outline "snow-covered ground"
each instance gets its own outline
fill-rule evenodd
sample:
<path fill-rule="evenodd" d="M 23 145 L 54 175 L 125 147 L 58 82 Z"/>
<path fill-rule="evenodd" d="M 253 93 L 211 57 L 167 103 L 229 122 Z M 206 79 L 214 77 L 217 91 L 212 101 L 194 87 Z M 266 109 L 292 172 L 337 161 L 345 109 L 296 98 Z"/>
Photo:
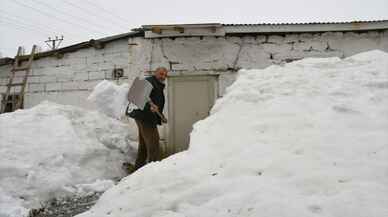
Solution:
<path fill-rule="evenodd" d="M 147 165 L 104 193 L 96 205 L 88 212 L 78 215 L 78 217 L 220 217 L 235 216 L 286 217 L 316 216 L 323 217 L 388 217 L 388 54 L 380 51 L 372 51 L 353 56 L 342 60 L 338 58 L 310 58 L 280 66 L 271 66 L 263 70 L 241 70 L 236 82 L 229 88 L 225 97 L 217 101 L 210 117 L 197 123 L 192 133 L 189 150 L 172 156 L 160 162 Z"/>
<path fill-rule="evenodd" d="M 56 104 L 48 102 L 44 102 L 32 108 L 0 115 L 0 217 L 20 217 L 26 214 L 29 208 L 38 206 L 40 202 L 53 197 L 64 196 L 71 194 L 82 194 L 95 191 L 102 191 L 114 185 L 112 179 L 125 175 L 120 165 L 125 161 L 133 162 L 136 152 L 136 143 L 130 141 L 136 138 L 131 138 L 126 124 L 95 111 L 89 111 L 76 107 Z"/>

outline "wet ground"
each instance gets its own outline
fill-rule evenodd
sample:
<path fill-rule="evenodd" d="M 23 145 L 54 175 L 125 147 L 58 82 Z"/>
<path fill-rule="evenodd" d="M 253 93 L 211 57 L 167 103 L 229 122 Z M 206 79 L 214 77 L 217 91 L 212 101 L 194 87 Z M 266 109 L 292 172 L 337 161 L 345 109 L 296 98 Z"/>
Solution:
<path fill-rule="evenodd" d="M 84 212 L 88 210 L 95 204 L 102 193 L 96 193 L 98 192 L 83 196 L 73 196 L 62 198 L 57 199 L 52 199 L 43 203 L 41 208 L 31 210 L 29 216 L 30 217 L 72 217 L 80 213 Z"/>
<path fill-rule="evenodd" d="M 104 192 L 94 192 L 86 195 L 76 195 L 60 198 L 56 198 L 43 202 L 41 208 L 31 209 L 28 217 L 72 217 L 88 210 L 96 203 L 99 198 Z M 123 163 L 122 168 L 128 175 L 134 171 L 134 166 L 129 163 Z M 118 178 L 114 179 L 115 183 L 119 182 L 121 178 L 117 177 Z"/>

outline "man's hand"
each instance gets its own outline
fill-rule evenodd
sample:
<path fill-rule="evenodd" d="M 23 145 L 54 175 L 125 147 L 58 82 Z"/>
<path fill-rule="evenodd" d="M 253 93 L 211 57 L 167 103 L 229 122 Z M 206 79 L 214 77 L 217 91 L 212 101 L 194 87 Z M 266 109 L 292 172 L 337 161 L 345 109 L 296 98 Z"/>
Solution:
<path fill-rule="evenodd" d="M 159 107 L 156 105 L 151 101 L 149 102 L 150 104 L 150 109 L 152 112 L 157 113 L 157 114 L 161 119 L 162 123 L 167 123 L 167 120 L 161 112 L 160 114 Z"/>
<path fill-rule="evenodd" d="M 156 112 L 160 110 L 159 109 L 158 106 L 151 102 L 150 103 L 150 109 L 152 112 Z"/>

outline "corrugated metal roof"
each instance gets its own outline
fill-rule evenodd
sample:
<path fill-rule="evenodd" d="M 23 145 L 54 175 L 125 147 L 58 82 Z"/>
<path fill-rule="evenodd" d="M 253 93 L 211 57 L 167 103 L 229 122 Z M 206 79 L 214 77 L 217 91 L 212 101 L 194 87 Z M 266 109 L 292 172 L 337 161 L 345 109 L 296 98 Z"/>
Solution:
<path fill-rule="evenodd" d="M 375 21 L 363 21 L 341 22 L 320 22 L 298 23 L 270 23 L 248 24 L 223 24 L 226 34 L 256 33 L 276 33 L 299 32 L 314 32 L 337 31 L 356 31 L 377 30 L 381 30 L 388 29 L 388 20 L 377 20 Z"/>
<path fill-rule="evenodd" d="M 303 25 L 322 24 L 341 24 L 360 23 L 371 23 L 384 22 L 388 22 L 388 20 L 372 20 L 370 21 L 355 21 L 337 22 L 309 22 L 291 23 L 265 23 L 247 24 L 223 24 L 223 26 L 251 26 L 268 25 Z"/>

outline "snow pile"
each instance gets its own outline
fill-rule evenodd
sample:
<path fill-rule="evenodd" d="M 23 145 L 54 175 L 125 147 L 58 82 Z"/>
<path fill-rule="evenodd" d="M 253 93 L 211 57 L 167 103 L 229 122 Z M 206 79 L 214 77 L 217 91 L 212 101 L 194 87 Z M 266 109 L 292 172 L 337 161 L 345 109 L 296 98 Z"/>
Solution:
<path fill-rule="evenodd" d="M 110 188 L 114 186 L 116 184 L 111 180 L 99 180 L 99 179 L 94 182 L 95 183 L 80 184 L 76 185 L 77 190 L 78 190 L 77 194 L 82 195 L 89 194 L 87 193 L 94 192 L 103 192 Z"/>
<path fill-rule="evenodd" d="M 281 66 L 271 66 L 263 70 L 240 71 L 238 79 L 229 89 L 225 97 L 217 101 L 210 117 L 197 123 L 191 135 L 190 150 L 172 156 L 162 162 L 149 164 L 104 193 L 96 205 L 89 211 L 77 217 L 133 217 L 176 217 L 255 216 L 268 217 L 281 216 L 285 217 L 318 216 L 387 217 L 388 211 L 388 53 L 373 51 L 350 57 L 346 59 L 330 58 L 306 59 Z"/>
<path fill-rule="evenodd" d="M 0 188 L 0 217 L 17 217 L 26 216 L 28 213 L 28 209 L 24 208 L 22 204 L 23 200 L 21 199 L 12 197 Z"/>
<path fill-rule="evenodd" d="M 28 208 L 35 207 L 41 202 L 51 197 L 63 196 L 73 193 L 86 193 L 93 191 L 105 190 L 113 185 L 110 179 L 123 176 L 124 172 L 121 168 L 121 164 L 125 161 L 134 161 L 136 150 L 128 144 L 136 144 L 130 142 L 128 136 L 128 129 L 126 125 L 97 112 L 87 111 L 76 107 L 44 102 L 33 108 L 0 115 L 0 216 L 11 216 L 20 217 Z"/>
<path fill-rule="evenodd" d="M 97 84 L 94 88 L 92 92 L 89 96 L 88 99 L 96 104 L 97 109 L 101 112 L 109 116 L 114 118 L 119 119 L 124 116 L 126 107 L 128 104 L 127 94 L 128 94 L 129 87 L 127 83 L 120 85 L 118 85 L 113 82 L 107 80 L 103 80 L 103 81 Z"/>

